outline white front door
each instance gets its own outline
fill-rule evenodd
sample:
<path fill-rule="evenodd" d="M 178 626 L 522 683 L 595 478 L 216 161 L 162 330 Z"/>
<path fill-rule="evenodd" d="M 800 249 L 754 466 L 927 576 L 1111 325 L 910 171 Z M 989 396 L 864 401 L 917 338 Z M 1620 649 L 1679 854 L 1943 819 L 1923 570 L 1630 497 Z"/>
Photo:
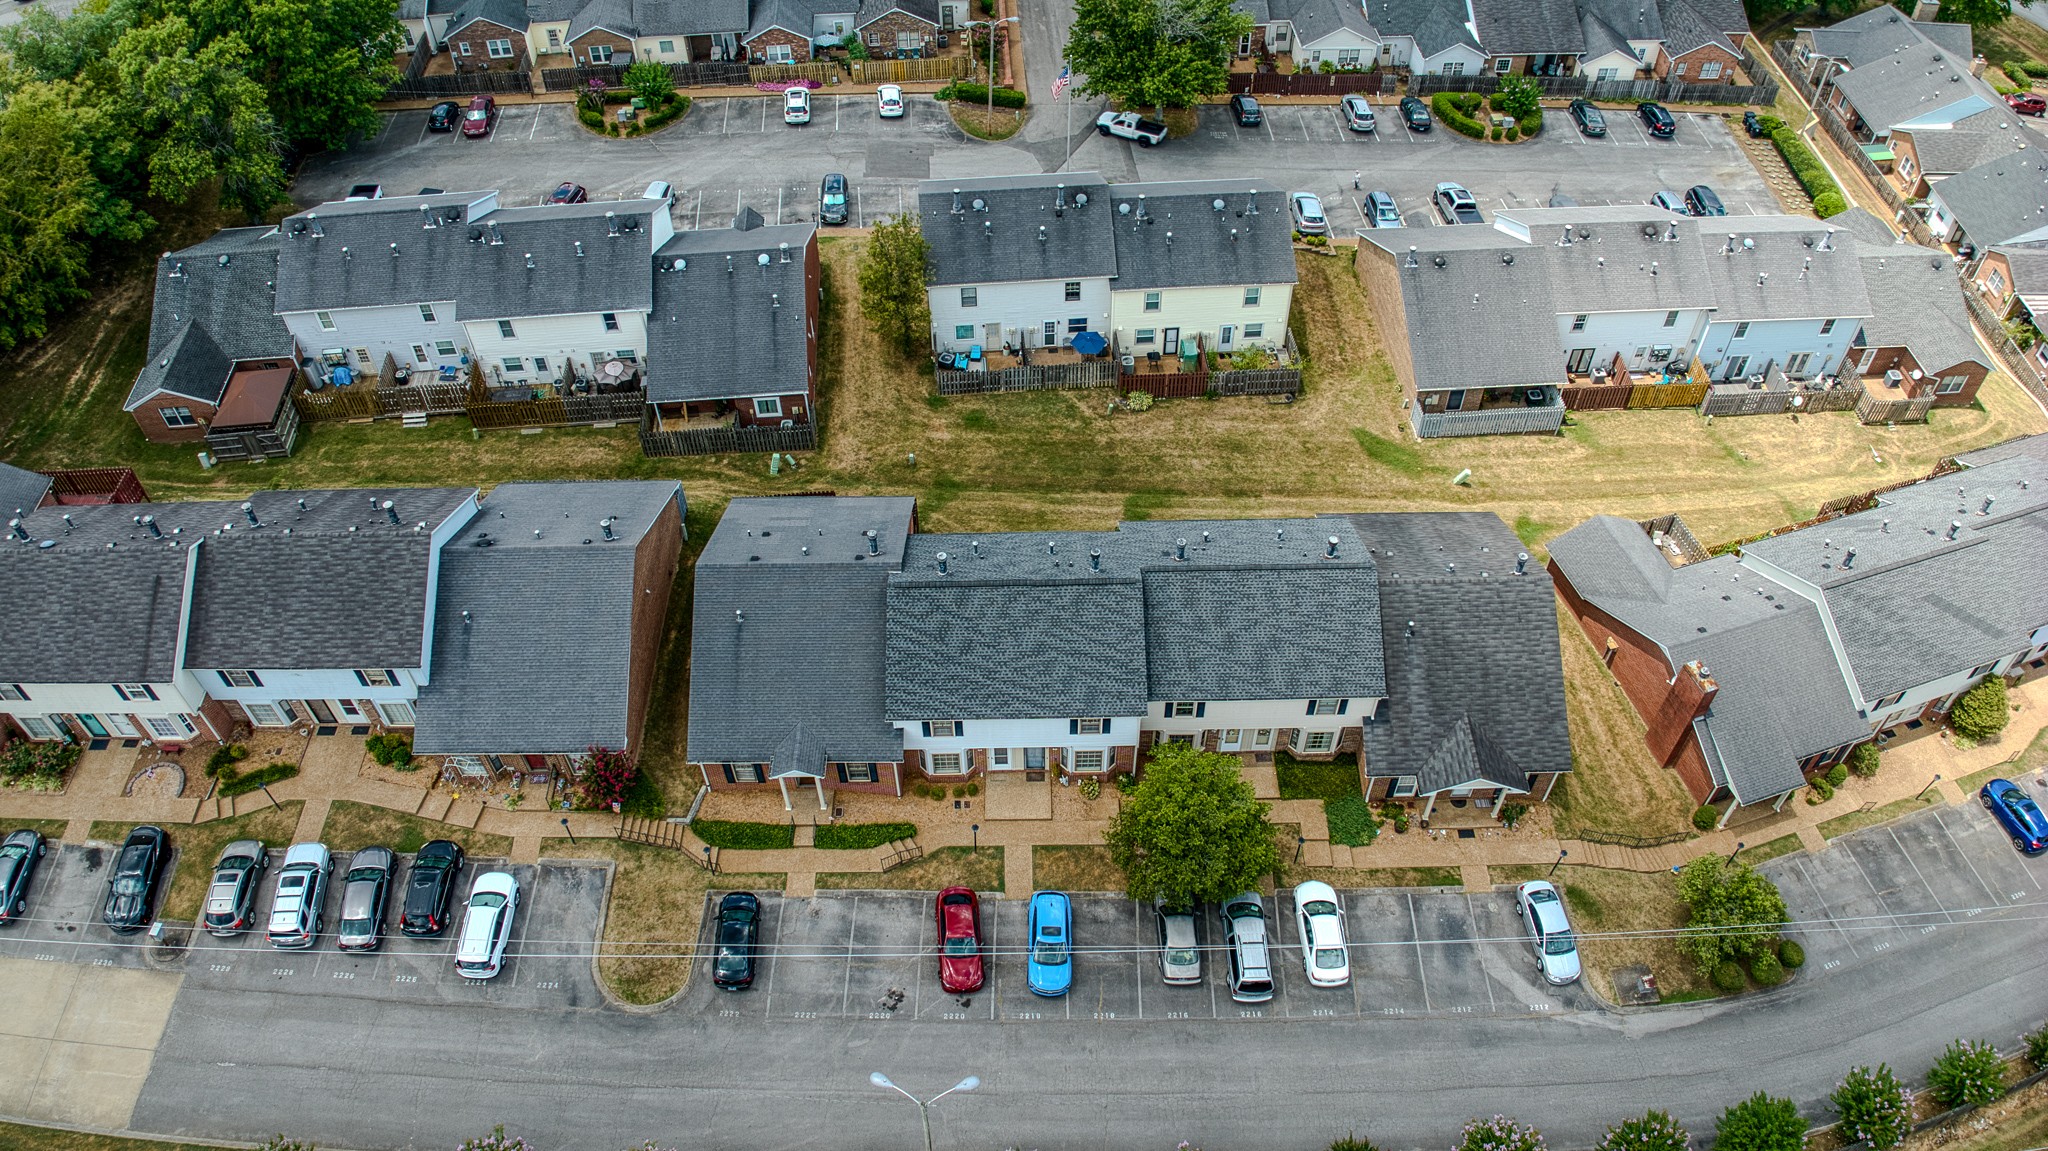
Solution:
<path fill-rule="evenodd" d="M 124 738 L 138 738 L 140 733 L 127 716 L 119 714 L 107 714 L 105 718 L 107 725 L 115 735 Z"/>
<path fill-rule="evenodd" d="M 1273 746 L 1274 729 L 1254 729 L 1252 747 L 1256 750 L 1264 750 L 1269 749 Z"/>
<path fill-rule="evenodd" d="M 1222 352 L 1228 352 L 1234 350 L 1234 342 L 1237 330 L 1235 325 L 1226 324 L 1221 326 L 1219 335 L 1218 350 Z"/>
<path fill-rule="evenodd" d="M 1219 751 L 1226 752 L 1235 752 L 1241 749 L 1243 738 L 1243 729 L 1221 729 L 1219 741 Z"/>
<path fill-rule="evenodd" d="M 989 771 L 1003 771 L 1019 769 L 1023 766 L 1013 754 L 1012 749 L 1005 747 L 991 749 L 989 753 Z"/>

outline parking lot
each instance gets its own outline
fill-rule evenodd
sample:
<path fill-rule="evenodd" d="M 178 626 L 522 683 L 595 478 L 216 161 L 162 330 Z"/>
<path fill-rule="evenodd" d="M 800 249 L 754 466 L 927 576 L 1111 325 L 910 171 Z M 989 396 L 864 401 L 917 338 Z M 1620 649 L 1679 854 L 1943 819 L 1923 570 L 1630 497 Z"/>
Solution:
<path fill-rule="evenodd" d="M 1546 128 L 1536 141 L 1510 146 L 1471 141 L 1443 127 L 1418 135 L 1401 127 L 1391 106 L 1381 106 L 1378 132 L 1353 134 L 1341 124 L 1335 104 L 1271 105 L 1260 128 L 1239 128 L 1221 106 L 1203 108 L 1197 133 L 1150 150 L 1093 134 L 1091 118 L 1078 111 L 1071 151 L 1063 141 L 984 143 L 965 137 L 936 102 L 912 94 L 903 119 L 880 120 L 871 95 L 816 95 L 810 125 L 785 126 L 776 100 L 745 98 L 699 99 L 677 125 L 645 139 L 597 140 L 575 122 L 572 105 L 507 105 L 488 139 L 426 132 L 424 110 L 387 114 L 380 135 L 349 151 L 313 157 L 300 175 L 294 194 L 304 205 L 341 197 L 353 183 L 375 182 L 391 196 L 433 187 L 446 189 L 499 188 L 509 205 L 533 204 L 562 180 L 581 182 L 595 199 L 633 197 L 656 179 L 676 186 L 678 227 L 723 227 L 742 205 L 774 223 L 815 220 L 818 183 L 826 172 L 844 172 L 853 184 L 854 224 L 871 224 L 911 207 L 919 180 L 1063 170 L 1099 172 L 1112 181 L 1257 177 L 1323 196 L 1335 233 L 1346 234 L 1365 222 L 1358 197 L 1376 187 L 1393 193 L 1412 226 L 1431 222 L 1428 195 L 1440 180 L 1464 183 L 1486 208 L 1541 206 L 1560 193 L 1584 204 L 1645 201 L 1656 192 L 1709 183 L 1734 214 L 1782 210 L 1716 114 L 1677 112 L 1678 132 L 1672 140 L 1652 140 L 1627 111 L 1610 111 L 1606 139 L 1583 138 L 1560 108 L 1545 111 Z M 1045 106 L 1035 116 L 1057 118 L 1064 110 Z"/>
<path fill-rule="evenodd" d="M 1151 909 L 1113 895 L 1085 894 L 1073 896 L 1075 965 L 1072 991 L 1058 999 L 1035 996 L 1025 987 L 1026 900 L 984 900 L 981 920 L 989 973 L 982 992 L 953 996 L 938 987 L 931 894 L 826 892 L 805 901 L 762 892 L 762 955 L 752 989 L 732 994 L 712 988 L 707 956 L 688 993 L 692 1008 L 730 1019 L 766 1021 L 846 1019 L 945 1021 L 1185 1020 L 1487 1014 L 1552 1014 L 1597 1009 L 1597 1001 L 1581 986 L 1553 987 L 1540 981 L 1509 892 L 1474 895 L 1436 890 L 1343 892 L 1352 975 L 1348 988 L 1317 989 L 1307 986 L 1291 904 L 1266 907 L 1277 993 L 1267 1004 L 1240 1004 L 1230 998 L 1214 908 L 1197 919 L 1205 976 L 1201 986 L 1166 986 L 1159 977 Z M 716 916 L 716 895 L 707 901 L 705 948 Z"/>
<path fill-rule="evenodd" d="M 414 939 L 395 930 L 411 856 L 402 856 L 385 919 L 388 934 L 378 952 L 342 953 L 332 943 L 349 853 L 337 853 L 324 902 L 326 932 L 312 949 L 287 951 L 270 947 L 261 931 L 283 856 L 275 850 L 256 903 L 258 929 L 223 940 L 199 931 L 173 930 L 157 945 L 145 934 L 118 936 L 99 922 L 108 865 L 117 849 L 104 845 L 54 844 L 34 881 L 27 916 L 0 929 L 0 956 L 88 965 L 182 969 L 190 982 L 218 988 L 292 988 L 319 993 L 404 1002 L 480 1002 L 509 1007 L 597 1007 L 604 1002 L 594 983 L 590 956 L 603 915 L 609 872 L 603 866 L 566 863 L 506 866 L 502 860 L 470 858 L 458 879 L 454 904 L 457 922 L 439 938 Z M 491 870 L 508 870 L 520 884 L 520 900 L 503 970 L 492 980 L 466 980 L 453 971 L 461 902 L 476 874 Z M 178 866 L 209 866 L 212 860 L 183 859 Z"/>

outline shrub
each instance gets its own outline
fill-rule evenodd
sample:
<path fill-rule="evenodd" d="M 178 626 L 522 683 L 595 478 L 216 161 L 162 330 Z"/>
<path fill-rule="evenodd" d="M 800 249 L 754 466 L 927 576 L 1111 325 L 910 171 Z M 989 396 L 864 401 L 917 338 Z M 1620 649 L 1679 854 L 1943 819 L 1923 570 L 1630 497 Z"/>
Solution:
<path fill-rule="evenodd" d="M 1519 121 L 1526 119 L 1533 113 L 1540 115 L 1541 88 L 1532 78 L 1521 76 L 1508 76 L 1501 79 L 1491 101 L 1494 109 Z"/>
<path fill-rule="evenodd" d="M 1876 1151 L 1887 1151 L 1898 1144 L 1909 1134 L 1912 1122 L 1911 1108 L 1906 1091 L 1886 1065 L 1881 1063 L 1874 1071 L 1866 1065 L 1852 1069 L 1829 1098 L 1840 1118 L 1840 1128 L 1850 1141 L 1867 1143 Z"/>
<path fill-rule="evenodd" d="M 686 96 L 671 93 L 666 103 L 662 105 L 645 117 L 640 123 L 644 131 L 651 132 L 679 118 L 690 107 L 690 99 Z"/>
<path fill-rule="evenodd" d="M 207 778 L 218 778 L 222 770 L 230 767 L 247 757 L 248 751 L 245 746 L 238 744 L 225 744 L 219 746 L 210 754 L 203 770 Z"/>
<path fill-rule="evenodd" d="M 979 786 L 978 782 L 971 782 L 966 785 L 967 795 L 971 797 L 979 795 Z"/>
<path fill-rule="evenodd" d="M 1259 370 L 1271 366 L 1272 356 L 1263 348 L 1247 348 L 1234 353 L 1230 356 L 1230 369 L 1235 370 Z"/>
<path fill-rule="evenodd" d="M 604 809 L 623 802 L 639 783 L 641 773 L 634 758 L 625 751 L 593 746 L 579 759 L 576 773 L 578 777 L 574 802 L 577 807 L 587 810 Z"/>
<path fill-rule="evenodd" d="M 959 80 L 948 87 L 944 94 L 948 99 L 966 103 L 987 105 L 990 99 L 988 86 Z M 994 93 L 993 102 L 996 107 L 1008 109 L 1020 109 L 1026 106 L 1027 98 L 1024 92 L 999 86 Z"/>
<path fill-rule="evenodd" d="M 1354 847 L 1370 844 L 1378 835 L 1378 823 L 1374 818 L 1370 803 L 1362 795 L 1354 794 L 1323 801 L 1330 843 Z"/>
<path fill-rule="evenodd" d="M 1842 199 L 1840 188 L 1809 146 L 1791 128 L 1781 127 L 1771 133 L 1771 139 L 1793 175 L 1810 199 L 1815 201 L 1816 213 L 1825 217 L 1846 209 L 1846 201 Z M 1829 212 L 1823 211 L 1820 202 L 1822 197 L 1830 194 L 1837 198 L 1829 204 L 1835 211 Z"/>
<path fill-rule="evenodd" d="M 1875 742 L 1871 741 L 1859 745 L 1852 750 L 1846 762 L 1850 772 L 1860 778 L 1872 778 L 1877 774 L 1880 766 L 1880 752 Z"/>
<path fill-rule="evenodd" d="M 233 766 L 224 766 L 218 776 L 219 782 L 216 794 L 222 797 L 234 797 L 254 792 L 270 784 L 294 777 L 300 772 L 297 765 L 279 762 L 245 773 L 238 772 Z"/>
<path fill-rule="evenodd" d="M 1641 1117 L 1628 1120 L 1609 1128 L 1594 1151 L 1688 1151 L 1689 1133 L 1666 1112 L 1651 1109 Z"/>
<path fill-rule="evenodd" d="M 1712 969 L 1711 980 L 1720 991 L 1731 994 L 1742 991 L 1747 984 L 1747 980 L 1739 964 L 1732 959 L 1723 961 Z"/>
<path fill-rule="evenodd" d="M 1849 773 L 1849 769 L 1846 763 L 1838 763 L 1829 769 L 1825 774 L 1824 778 L 1831 788 L 1838 788 L 1846 783 Z"/>
<path fill-rule="evenodd" d="M 1811 793 L 1808 798 L 1808 803 L 1822 803 L 1834 798 L 1834 789 L 1824 777 L 1814 779 L 1811 783 Z"/>
<path fill-rule="evenodd" d="M 606 123 L 602 112 L 591 108 L 585 105 L 579 105 L 577 111 L 578 118 L 586 127 L 596 131 L 602 132 L 606 130 Z"/>
<path fill-rule="evenodd" d="M 1328 60 L 1320 61 L 1317 71 L 1321 74 L 1335 74 L 1336 68 L 1334 61 Z"/>
<path fill-rule="evenodd" d="M 1517 142 L 1520 138 L 1521 132 L 1518 124 L 1511 124 L 1504 130 L 1505 134 L 1505 139 L 1509 142 Z"/>
<path fill-rule="evenodd" d="M 868 50 L 858 34 L 849 32 L 840 43 L 840 47 L 847 51 L 850 60 L 866 60 L 870 58 Z"/>
<path fill-rule="evenodd" d="M 1817 216 L 1823 219 L 1832 217 L 1846 211 L 1848 207 L 1846 199 L 1840 192 L 1825 192 L 1814 198 L 1814 209 Z"/>
<path fill-rule="evenodd" d="M 1779 961 L 1785 969 L 1794 970 L 1803 967 L 1806 958 L 1802 944 L 1795 940 L 1786 939 L 1780 942 L 1778 950 Z"/>
<path fill-rule="evenodd" d="M 378 764 L 403 771 L 416 768 L 409 735 L 396 732 L 387 732 L 368 737 L 365 741 L 366 750 Z"/>
<path fill-rule="evenodd" d="M 2038 1070 L 2048 1068 L 2048 1024 L 2023 1036 L 2027 1058 Z"/>
<path fill-rule="evenodd" d="M 1749 957 L 1764 949 L 1776 949 L 1776 926 L 1788 918 L 1785 903 L 1775 884 L 1745 863 L 1731 861 L 1717 854 L 1696 858 L 1680 872 L 1677 895 L 1690 909 L 1686 933 L 1676 941 L 1679 948 L 1709 970 L 1725 960 Z"/>
<path fill-rule="evenodd" d="M 1952 1108 L 1967 1105 L 1983 1105 L 2000 1098 L 2005 1092 L 2003 1061 L 1989 1042 L 1958 1039 L 1951 1043 L 1930 1069 L 1927 1076 L 1928 1090 L 1946 1107 Z"/>
<path fill-rule="evenodd" d="M 1100 797 L 1101 791 L 1101 784 L 1099 779 L 1094 777 L 1082 778 L 1076 788 L 1084 799 L 1092 801 Z"/>
<path fill-rule="evenodd" d="M 1153 403 L 1153 398 L 1149 393 L 1134 390 L 1128 393 L 1125 398 L 1125 402 L 1128 408 L 1135 412 L 1143 412 L 1149 410 Z"/>
<path fill-rule="evenodd" d="M 1692 813 L 1691 822 L 1695 829 L 1703 832 L 1712 830 L 1720 816 L 1719 810 L 1709 804 L 1702 804 Z"/>
<path fill-rule="evenodd" d="M 1526 803 L 1511 802 L 1501 805 L 1498 814 L 1500 821 L 1508 828 L 1512 830 L 1521 819 L 1527 815 L 1530 809 Z"/>
<path fill-rule="evenodd" d="M 1489 128 L 1487 137 L 1490 141 L 1497 142 L 1501 141 L 1504 137 L 1504 130 L 1498 127 Z"/>
<path fill-rule="evenodd" d="M 794 841 L 794 828 L 788 825 L 737 821 L 704 820 L 700 819 L 690 825 L 691 830 L 706 844 L 723 849 L 750 850 L 773 850 L 791 848 Z"/>
<path fill-rule="evenodd" d="M 876 848 L 895 841 L 914 837 L 917 830 L 915 824 L 904 822 L 828 825 L 816 827 L 814 846 L 826 850 L 860 850 Z"/>
<path fill-rule="evenodd" d="M 1545 1144 L 1541 1135 L 1536 1129 L 1500 1115 L 1485 1119 L 1476 1119 L 1466 1124 L 1454 1151 L 1543 1151 Z"/>
<path fill-rule="evenodd" d="M 1458 132 L 1476 139 L 1486 139 L 1487 129 L 1473 114 L 1479 106 L 1480 96 L 1476 93 L 1458 93 L 1438 92 L 1431 97 L 1433 116 Z"/>
<path fill-rule="evenodd" d="M 1390 823 L 1395 829 L 1397 833 L 1403 833 L 1408 829 L 1410 818 L 1406 809 L 1403 805 L 1392 802 L 1386 802 L 1379 811 L 1379 818 L 1384 823 Z"/>
<path fill-rule="evenodd" d="M 1765 950 L 1756 953 L 1750 959 L 1750 977 L 1762 987 L 1771 987 L 1783 982 L 1786 973 L 1775 951 Z"/>
<path fill-rule="evenodd" d="M 505 1136 L 503 1124 L 494 1128 L 490 1134 L 464 1141 L 457 1151 L 535 1151 L 523 1138 Z"/>
<path fill-rule="evenodd" d="M 1949 723 L 1957 735 L 1976 741 L 1987 739 L 2001 732 L 2007 724 L 2010 714 L 2006 685 L 2002 677 L 1993 675 L 1966 691 L 1959 699 L 1949 713 Z"/>
<path fill-rule="evenodd" d="M 1769 137 L 1785 127 L 1785 123 L 1782 118 L 1767 114 L 1760 114 L 1758 118 L 1759 125 L 1765 135 Z"/>
<path fill-rule="evenodd" d="M 663 106 L 674 94 L 675 88 L 673 78 L 666 66 L 656 61 L 642 59 L 625 68 L 621 81 L 634 95 L 642 99 L 650 110 Z"/>
<path fill-rule="evenodd" d="M 1746 1100 L 1726 1109 L 1716 1122 L 1715 1151 L 1803 1151 L 1808 1126 L 1791 1100 L 1771 1097 L 1761 1091 Z"/>
<path fill-rule="evenodd" d="M 1368 1139 L 1357 1137 L 1354 1131 L 1345 1136 L 1332 1142 L 1329 1147 L 1329 1151 L 1379 1151 Z"/>

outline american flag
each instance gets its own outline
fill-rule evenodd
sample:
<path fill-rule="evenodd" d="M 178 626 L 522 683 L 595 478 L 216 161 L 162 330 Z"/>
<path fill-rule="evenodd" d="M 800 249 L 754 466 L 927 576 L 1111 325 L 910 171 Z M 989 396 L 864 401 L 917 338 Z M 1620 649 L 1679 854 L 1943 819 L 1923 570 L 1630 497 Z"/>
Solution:
<path fill-rule="evenodd" d="M 1071 72 L 1069 67 L 1063 65 L 1062 71 L 1051 86 L 1051 98 L 1056 100 L 1071 82 Z"/>

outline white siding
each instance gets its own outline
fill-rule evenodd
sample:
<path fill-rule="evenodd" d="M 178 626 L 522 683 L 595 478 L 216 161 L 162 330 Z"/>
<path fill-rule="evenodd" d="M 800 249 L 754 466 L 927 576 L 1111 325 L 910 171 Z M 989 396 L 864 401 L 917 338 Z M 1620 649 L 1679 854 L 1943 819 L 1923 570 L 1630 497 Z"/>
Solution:
<path fill-rule="evenodd" d="M 1162 341 L 1165 328 L 1178 327 L 1183 338 L 1204 334 L 1212 350 L 1236 350 L 1252 346 L 1279 347 L 1284 337 L 1294 284 L 1260 285 L 1260 302 L 1251 308 L 1243 303 L 1246 285 L 1158 290 L 1160 307 L 1155 313 L 1145 311 L 1145 291 L 1116 291 L 1110 295 L 1115 348 L 1124 353 L 1142 355 L 1150 351 L 1173 354 Z M 1254 340 L 1243 335 L 1246 324 L 1263 324 L 1262 335 Z M 1145 345 L 1136 343 L 1139 330 L 1154 330 L 1153 342 Z M 1221 328 L 1228 324 L 1233 330 L 1229 349 L 1221 344 Z"/>
<path fill-rule="evenodd" d="M 685 62 L 687 58 L 687 37 L 678 34 L 644 36 L 635 40 L 633 49 L 635 61 L 650 60 L 665 63 Z M 665 41 L 671 50 L 663 53 L 661 46 Z"/>
<path fill-rule="evenodd" d="M 973 769 L 973 750 L 1010 749 L 1011 769 L 1025 768 L 1024 748 L 1062 748 L 1062 762 L 1071 767 L 1073 751 L 1098 750 L 1105 752 L 1105 768 L 1114 764 L 1113 748 L 1135 746 L 1140 730 L 1139 717 L 1089 717 L 1110 719 L 1108 733 L 1085 735 L 1072 733 L 1069 718 L 1026 719 L 959 719 L 961 734 L 954 737 L 924 736 L 924 721 L 894 721 L 903 734 L 905 749 L 923 751 L 927 757 L 935 753 L 961 753 L 963 770 Z"/>
<path fill-rule="evenodd" d="M 838 12 L 822 12 L 814 14 L 810 34 L 814 43 L 829 41 L 835 44 L 853 31 L 856 12 L 852 10 Z"/>
<path fill-rule="evenodd" d="M 1064 300 L 1064 280 L 974 285 L 979 297 L 975 307 L 961 307 L 961 285 L 933 286 L 928 289 L 935 347 L 943 351 L 963 351 L 975 343 L 999 352 L 1005 342 L 1041 347 L 1044 322 L 1055 321 L 1055 345 L 1070 342 L 1069 319 L 1085 318 L 1087 329 L 1108 334 L 1111 325 L 1109 280 L 1105 277 L 1080 280 L 1080 301 Z M 967 338 L 956 336 L 957 325 L 973 325 L 973 334 Z M 989 324 L 1000 325 L 999 338 L 989 338 Z"/>
<path fill-rule="evenodd" d="M 1483 69 L 1486 57 L 1475 49 L 1462 45 L 1454 45 L 1424 59 L 1421 71 L 1426 74 L 1443 74 L 1448 64 L 1463 62 L 1463 75 L 1478 75 Z"/>
<path fill-rule="evenodd" d="M 1677 320 L 1670 326 L 1664 325 L 1668 310 L 1588 313 L 1583 330 L 1573 330 L 1577 314 L 1563 313 L 1557 317 L 1559 339 L 1569 361 L 1572 351 L 1593 348 L 1592 367 L 1610 367 L 1613 356 L 1619 352 L 1632 369 L 1650 370 L 1659 365 L 1650 360 L 1648 349 L 1664 346 L 1672 347 L 1671 362 L 1686 365 L 1709 315 L 1705 309 L 1678 309 Z"/>
<path fill-rule="evenodd" d="M 1598 79 L 1602 71 L 1611 69 L 1614 73 L 1610 80 L 1632 80 L 1643 64 L 1631 53 L 1613 51 L 1581 62 L 1579 74 L 1590 79 Z"/>
<path fill-rule="evenodd" d="M 1742 339 L 1733 338 L 1741 317 L 1729 316 L 1710 323 L 1699 350 L 1699 358 L 1714 379 L 1723 378 L 1729 357 L 1748 356 L 1745 374 L 1759 373 L 1768 362 L 1783 368 L 1789 356 L 1798 353 L 1811 353 L 1803 375 L 1811 376 L 1836 371 L 1861 325 L 1859 319 L 1836 318 L 1832 332 L 1824 336 L 1819 333 L 1824 321 L 1817 319 L 1752 321 Z"/>
<path fill-rule="evenodd" d="M 1298 42 L 1294 54 L 1297 60 L 1317 64 L 1327 61 L 1343 67 L 1369 68 L 1377 62 L 1379 54 L 1379 42 L 1371 37 L 1348 30 L 1339 30 L 1313 42 Z M 1346 58 L 1346 52 L 1354 54 Z"/>
<path fill-rule="evenodd" d="M 614 313 L 619 328 L 606 332 L 601 313 L 594 312 L 557 316 L 512 318 L 513 339 L 503 338 L 498 320 L 471 320 L 463 323 L 479 362 L 490 377 L 511 381 L 560 380 L 564 363 L 573 361 L 578 372 L 585 374 L 616 352 L 626 351 L 643 363 L 646 356 L 645 314 L 634 310 Z M 516 372 L 505 368 L 504 359 L 518 356 L 522 367 Z M 536 356 L 546 358 L 546 371 L 535 371 L 533 361 Z"/>
<path fill-rule="evenodd" d="M 323 362 L 325 352 L 341 348 L 348 356 L 348 366 L 360 376 L 381 372 L 385 355 L 390 354 L 402 368 L 417 365 L 412 345 L 419 344 L 428 352 L 429 366 L 460 363 L 460 355 L 467 349 L 467 341 L 452 301 L 427 301 L 436 318 L 431 324 L 424 319 L 418 302 L 359 308 L 333 309 L 326 312 L 335 329 L 323 329 L 316 311 L 285 312 L 281 317 L 296 340 L 303 356 Z M 440 356 L 434 347 L 440 339 L 455 343 L 456 356 Z M 358 352 L 367 350 L 369 360 L 365 364 Z"/>
<path fill-rule="evenodd" d="M 1256 732 L 1262 730 L 1298 729 L 1305 735 L 1311 732 L 1341 733 L 1343 729 L 1360 726 L 1364 717 L 1372 715 L 1380 702 L 1377 698 L 1351 697 L 1344 701 L 1344 713 L 1309 715 L 1307 699 L 1212 701 L 1201 702 L 1202 716 L 1167 717 L 1168 703 L 1153 704 L 1143 723 L 1143 730 L 1167 736 L 1180 735 L 1199 736 L 1207 730 L 1241 729 L 1241 750 L 1254 750 Z M 1270 749 L 1273 745 L 1270 741 L 1261 749 Z"/>
<path fill-rule="evenodd" d="M 551 53 L 566 55 L 569 50 L 567 46 L 569 22 L 565 20 L 533 23 L 527 28 L 528 51 L 536 56 Z M 557 47 L 550 48 L 549 33 L 551 29 L 555 34 Z M 550 62 L 554 66 L 566 66 L 566 62 Z"/>

